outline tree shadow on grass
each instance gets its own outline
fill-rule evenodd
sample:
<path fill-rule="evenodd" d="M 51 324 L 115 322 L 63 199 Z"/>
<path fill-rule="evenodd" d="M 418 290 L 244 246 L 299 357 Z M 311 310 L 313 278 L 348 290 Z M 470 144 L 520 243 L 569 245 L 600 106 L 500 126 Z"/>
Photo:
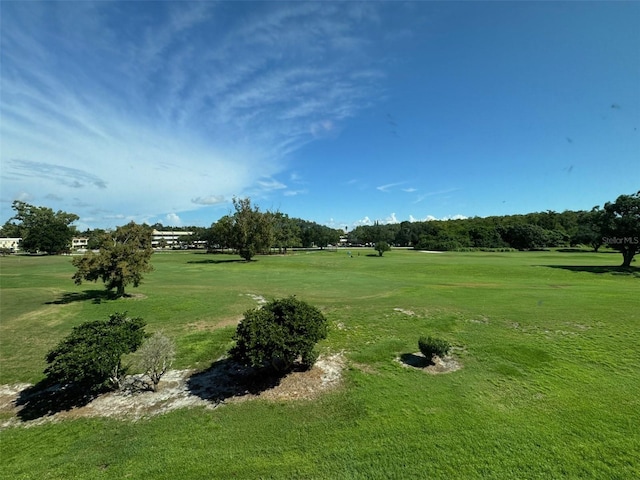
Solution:
<path fill-rule="evenodd" d="M 189 261 L 186 263 L 191 264 L 214 264 L 235 263 L 248 263 L 246 260 L 242 259 L 223 259 L 217 260 L 211 259 L 207 259 L 205 260 Z M 255 261 L 256 260 L 251 260 L 251 262 Z"/>
<path fill-rule="evenodd" d="M 409 353 L 405 353 L 400 356 L 400 361 L 406 365 L 416 368 L 423 368 L 436 364 L 430 359 L 428 359 L 424 356 L 420 354 Z"/>
<path fill-rule="evenodd" d="M 98 393 L 94 393 L 76 386 L 69 386 L 53 385 L 45 379 L 35 385 L 22 390 L 16 399 L 15 404 L 19 409 L 16 415 L 23 421 L 34 420 L 43 417 L 53 415 L 62 411 L 66 411 L 86 405 L 98 396 Z"/>
<path fill-rule="evenodd" d="M 61 305 L 59 304 L 66 304 L 91 300 L 95 304 L 99 304 L 106 300 L 113 300 L 118 298 L 115 292 L 104 289 L 98 290 L 86 290 L 82 292 L 68 292 L 64 293 L 56 300 L 44 303 L 48 305 L 53 304 Z"/>
<path fill-rule="evenodd" d="M 214 362 L 209 369 L 192 375 L 187 381 L 186 385 L 191 394 L 195 395 L 204 400 L 222 404 L 227 398 L 249 395 L 256 395 L 279 385 L 281 381 L 289 372 L 277 372 L 271 369 L 258 369 L 241 365 L 231 359 L 227 358 Z"/>
<path fill-rule="evenodd" d="M 572 265 L 539 265 L 545 267 L 563 269 L 575 272 L 587 272 L 597 274 L 627 275 L 638 277 L 640 278 L 640 267 L 630 266 L 631 267 L 613 266 L 606 266 L 598 265 L 600 266 Z"/>
<path fill-rule="evenodd" d="M 555 251 L 563 253 L 597 253 L 593 251 L 593 249 L 589 250 L 578 248 L 559 248 L 555 249 Z"/>

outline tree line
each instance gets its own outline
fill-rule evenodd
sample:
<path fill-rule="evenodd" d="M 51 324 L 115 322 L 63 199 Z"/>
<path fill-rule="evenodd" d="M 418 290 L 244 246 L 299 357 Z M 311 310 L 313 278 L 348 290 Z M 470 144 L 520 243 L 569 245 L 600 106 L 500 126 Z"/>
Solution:
<path fill-rule="evenodd" d="M 634 256 L 640 249 L 640 192 L 629 195 L 620 195 L 616 200 L 588 211 L 541 212 L 518 215 L 479 217 L 457 220 L 409 222 L 360 226 L 347 233 L 348 245 L 375 245 L 380 255 L 390 246 L 430 250 L 508 249 L 527 250 L 588 245 L 596 251 L 605 244 L 623 254 L 623 266 L 629 267 Z M 281 254 L 294 247 L 325 247 L 338 244 L 344 231 L 297 218 L 292 218 L 282 212 L 262 211 L 247 198 L 233 198 L 234 211 L 214 222 L 209 228 L 195 227 L 182 227 L 193 232 L 187 242 L 204 244 L 209 252 L 233 250 L 248 261 L 258 254 L 267 254 L 276 248 Z M 64 253 L 70 249 L 71 238 L 78 233 L 72 223 L 78 219 L 77 215 L 16 201 L 12 203 L 16 214 L 3 225 L 1 235 L 11 237 L 22 237 L 21 248 L 29 252 Z M 89 236 L 89 250 L 109 250 L 111 260 L 103 259 L 100 273 L 95 258 L 79 266 L 79 278 L 90 280 L 108 277 L 111 269 L 107 263 L 117 264 L 118 251 L 145 251 L 146 263 L 151 253 L 151 233 L 153 228 L 164 229 L 161 224 L 136 226 L 140 229 L 133 234 L 133 224 L 129 224 L 130 231 L 126 232 L 100 230 L 85 231 L 81 234 Z M 129 238 L 133 235 L 137 240 L 130 240 L 127 248 L 117 247 L 123 243 L 118 237 Z"/>
<path fill-rule="evenodd" d="M 377 224 L 357 227 L 348 234 L 348 242 L 353 245 L 374 245 L 380 242 L 386 242 L 395 247 L 411 247 L 422 250 L 450 251 L 496 249 L 534 250 L 555 247 L 573 247 L 585 244 L 597 252 L 603 244 L 620 251 L 623 256 L 623 266 L 629 266 L 633 257 L 640 249 L 640 192 L 630 195 L 622 195 L 614 202 L 608 202 L 602 207 L 597 206 L 589 211 L 540 212 L 521 215 L 494 216 L 442 221 L 404 222 L 393 224 Z"/>

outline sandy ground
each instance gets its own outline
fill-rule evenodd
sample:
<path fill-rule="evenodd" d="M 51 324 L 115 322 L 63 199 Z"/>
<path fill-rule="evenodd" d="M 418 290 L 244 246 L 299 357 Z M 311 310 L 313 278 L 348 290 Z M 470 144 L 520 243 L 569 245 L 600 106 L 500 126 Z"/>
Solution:
<path fill-rule="evenodd" d="M 462 368 L 462 365 L 453 356 L 448 356 L 441 358 L 437 356 L 434 356 L 431 362 L 420 352 L 409 354 L 404 354 L 395 360 L 405 367 L 419 369 L 426 373 L 433 374 L 442 374 L 456 371 Z"/>
<path fill-rule="evenodd" d="M 189 370 L 170 370 L 163 377 L 156 392 L 131 388 L 142 380 L 140 376 L 128 377 L 130 388 L 101 395 L 86 405 L 25 421 L 18 418 L 22 407 L 15 405 L 20 393 L 32 385 L 26 384 L 0 385 L 0 413 L 12 413 L 11 418 L 0 423 L 0 429 L 18 425 L 29 426 L 81 417 L 108 417 L 133 421 L 166 413 L 176 409 L 199 407 L 214 409 L 223 404 L 250 400 L 258 398 L 274 401 L 299 400 L 311 399 L 340 385 L 345 361 L 342 353 L 320 356 L 315 365 L 308 371 L 295 371 L 281 378 L 261 380 L 255 385 L 256 377 L 247 377 L 247 370 L 225 359 L 221 359 L 204 372 L 196 372 Z"/>

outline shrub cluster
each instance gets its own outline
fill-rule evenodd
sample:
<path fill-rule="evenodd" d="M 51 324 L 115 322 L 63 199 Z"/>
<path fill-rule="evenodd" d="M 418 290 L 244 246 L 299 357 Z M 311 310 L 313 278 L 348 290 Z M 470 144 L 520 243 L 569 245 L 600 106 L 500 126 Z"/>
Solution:
<path fill-rule="evenodd" d="M 421 352 L 427 359 L 431 359 L 435 355 L 442 357 L 448 353 L 451 347 L 450 343 L 443 339 L 433 337 L 429 336 L 425 337 L 423 336 L 418 339 L 418 345 Z"/>

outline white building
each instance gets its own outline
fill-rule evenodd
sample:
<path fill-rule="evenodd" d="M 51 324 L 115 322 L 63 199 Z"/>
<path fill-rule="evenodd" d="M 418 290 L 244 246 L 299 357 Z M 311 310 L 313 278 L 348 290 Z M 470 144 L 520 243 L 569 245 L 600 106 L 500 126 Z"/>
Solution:
<path fill-rule="evenodd" d="M 0 240 L 0 249 L 7 249 L 13 253 L 17 252 L 19 249 L 18 245 L 22 238 L 18 237 L 2 237 Z"/>
<path fill-rule="evenodd" d="M 166 247 L 171 248 L 176 247 L 187 241 L 189 236 L 194 233 L 190 231 L 159 231 L 154 229 L 152 233 L 152 248 L 164 248 Z"/>
<path fill-rule="evenodd" d="M 88 248 L 88 244 L 89 238 L 87 237 L 73 237 L 72 240 L 72 248 L 73 250 L 84 249 Z"/>

